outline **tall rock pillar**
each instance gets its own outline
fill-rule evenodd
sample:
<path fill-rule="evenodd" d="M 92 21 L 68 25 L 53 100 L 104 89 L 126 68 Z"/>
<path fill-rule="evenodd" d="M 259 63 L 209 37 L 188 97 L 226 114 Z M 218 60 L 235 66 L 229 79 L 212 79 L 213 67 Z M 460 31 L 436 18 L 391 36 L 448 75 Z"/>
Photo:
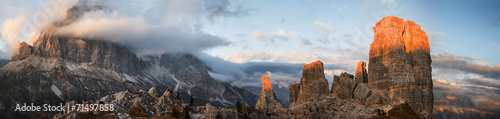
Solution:
<path fill-rule="evenodd" d="M 283 107 L 281 103 L 276 97 L 269 79 L 268 79 L 267 75 L 263 75 L 262 78 L 262 91 L 260 95 L 260 97 L 256 104 L 256 108 L 257 110 L 268 111 L 272 111 L 278 109 L 282 109 Z"/>
<path fill-rule="evenodd" d="M 329 89 L 328 82 L 325 78 L 323 66 L 323 64 L 321 61 L 317 61 L 306 65 L 304 65 L 302 75 L 302 77 L 300 81 L 300 90 L 297 99 L 297 103 L 299 103 L 313 100 L 317 99 L 321 99 L 321 98 L 326 96 L 329 95 Z"/>
<path fill-rule="evenodd" d="M 430 50 L 427 36 L 420 26 L 411 21 L 405 21 L 401 18 L 391 16 L 382 18 L 373 28 L 374 32 L 374 40 L 370 46 L 368 76 L 368 86 L 376 91 L 381 93 L 388 97 L 391 102 L 403 101 L 411 104 L 414 109 L 418 111 L 425 111 L 430 114 L 432 113 L 433 107 L 432 79 L 431 72 L 431 67 Z"/>

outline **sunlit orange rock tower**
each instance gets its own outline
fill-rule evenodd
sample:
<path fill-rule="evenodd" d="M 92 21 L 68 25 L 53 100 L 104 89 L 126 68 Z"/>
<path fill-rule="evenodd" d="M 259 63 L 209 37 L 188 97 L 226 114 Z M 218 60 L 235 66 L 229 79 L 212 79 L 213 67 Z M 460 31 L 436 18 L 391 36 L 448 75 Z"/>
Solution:
<path fill-rule="evenodd" d="M 390 102 L 396 102 L 400 101 L 408 102 L 417 111 L 425 111 L 429 114 L 431 114 L 433 109 L 433 98 L 432 87 L 431 64 L 430 51 L 427 34 L 421 29 L 420 26 L 409 20 L 405 21 L 401 18 L 390 16 L 382 18 L 373 28 L 374 32 L 374 40 L 370 46 L 369 63 L 368 86 L 378 92 L 382 93 L 389 98 Z"/>
<path fill-rule="evenodd" d="M 282 102 L 277 99 L 276 95 L 273 90 L 271 83 L 267 76 L 268 75 L 263 75 L 262 78 L 262 91 L 260 95 L 260 97 L 256 104 L 256 109 L 259 110 L 265 111 L 267 112 L 283 108 L 281 103 Z"/>
<path fill-rule="evenodd" d="M 355 82 L 358 83 L 367 83 L 368 81 L 368 75 L 366 69 L 366 62 L 362 61 L 360 61 L 359 63 L 358 61 L 357 69 L 355 73 Z"/>

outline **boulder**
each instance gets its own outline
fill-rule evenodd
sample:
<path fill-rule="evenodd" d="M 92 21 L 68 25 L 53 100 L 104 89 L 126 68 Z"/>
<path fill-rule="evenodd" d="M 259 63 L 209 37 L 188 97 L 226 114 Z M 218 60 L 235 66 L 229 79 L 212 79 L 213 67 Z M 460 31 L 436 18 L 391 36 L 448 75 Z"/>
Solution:
<path fill-rule="evenodd" d="M 361 100 L 363 100 L 371 94 L 371 90 L 364 84 L 360 83 L 358 83 L 354 92 L 354 98 Z"/>
<path fill-rule="evenodd" d="M 380 102 L 380 93 L 376 92 L 374 93 L 373 93 L 368 97 L 365 99 L 364 104 L 367 108 L 368 107 L 372 106 L 372 105 Z"/>
<path fill-rule="evenodd" d="M 355 88 L 355 84 L 353 80 L 353 75 L 346 73 L 348 72 L 343 72 L 338 76 L 334 75 L 334 80 L 332 84 L 332 93 L 338 97 L 344 99 L 352 98 L 354 93 Z"/>

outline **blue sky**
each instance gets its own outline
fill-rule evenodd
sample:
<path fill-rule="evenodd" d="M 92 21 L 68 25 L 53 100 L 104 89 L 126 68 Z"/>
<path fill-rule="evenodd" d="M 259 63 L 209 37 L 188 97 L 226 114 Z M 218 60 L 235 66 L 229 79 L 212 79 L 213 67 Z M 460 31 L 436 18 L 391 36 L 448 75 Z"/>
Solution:
<path fill-rule="evenodd" d="M 207 25 L 204 30 L 209 33 L 219 35 L 232 40 L 237 45 L 217 48 L 207 52 L 213 55 L 229 56 L 239 51 L 251 50 L 262 51 L 296 51 L 307 52 L 307 50 L 318 46 L 331 47 L 338 47 L 335 45 L 343 43 L 334 40 L 343 40 L 341 37 L 348 33 L 361 34 L 365 31 L 371 37 L 363 43 L 364 47 L 369 47 L 370 40 L 373 40 L 373 32 L 370 27 L 365 27 L 367 23 L 373 25 L 385 13 L 414 21 L 422 27 L 428 34 L 432 42 L 437 42 L 432 47 L 432 53 L 441 53 L 445 50 L 451 53 L 458 55 L 478 58 L 491 65 L 498 64 L 500 56 L 494 53 L 499 51 L 500 37 L 500 28 L 499 24 L 500 12 L 499 2 L 491 1 L 474 2 L 460 1 L 435 2 L 431 1 L 399 1 L 389 2 L 384 4 L 380 1 L 357 1 L 353 2 L 341 1 L 273 1 L 263 4 L 263 1 L 245 1 L 241 3 L 246 7 L 253 9 L 248 17 L 226 19 Z M 287 42 L 282 42 L 277 39 L 274 45 L 266 42 L 261 42 L 252 37 L 251 32 L 255 30 L 259 30 L 269 37 L 272 37 L 270 32 L 277 32 L 278 30 L 293 31 L 300 35 L 308 37 L 313 45 L 300 47 L 300 41 L 292 38 Z M 321 43 L 316 39 L 321 39 L 324 35 L 319 32 L 319 28 L 313 25 L 317 21 L 327 23 L 333 27 L 336 32 L 329 34 L 330 44 Z M 241 40 L 245 40 L 245 43 L 237 43 Z M 355 31 L 360 28 L 363 32 Z M 364 52 L 369 52 L 365 48 Z M 379 15 L 374 17 L 372 14 Z"/>
<path fill-rule="evenodd" d="M 222 37 L 233 43 L 230 45 L 204 51 L 211 55 L 228 57 L 242 51 L 252 51 L 293 52 L 314 53 L 309 50 L 317 47 L 339 47 L 350 48 L 342 41 L 349 38 L 343 37 L 350 34 L 356 37 L 348 40 L 360 41 L 360 47 L 368 47 L 373 38 L 371 27 L 382 17 L 386 15 L 392 15 L 417 22 L 427 33 L 432 41 L 436 42 L 432 47 L 432 53 L 441 53 L 445 50 L 457 55 L 477 58 L 491 66 L 499 63 L 500 56 L 494 53 L 500 51 L 500 6 L 500 2 L 491 0 L 477 1 L 469 1 L 465 0 L 459 1 L 396 1 L 390 0 L 376 1 L 370 0 L 364 1 L 298 0 L 275 0 L 271 1 L 254 0 L 250 1 L 235 1 L 249 11 L 249 15 L 240 17 L 221 17 L 214 21 L 205 21 L 203 31 Z M 20 1 L 2 0 L 0 22 L 7 18 L 12 18 L 21 13 L 32 13 L 41 9 L 44 5 L 39 1 L 22 0 Z M 272 38 L 272 32 L 285 31 L 289 37 L 288 41 L 275 38 L 274 43 L 260 41 L 254 38 L 251 33 L 256 30 L 261 32 L 266 36 Z M 319 27 L 314 25 L 315 22 L 321 22 L 329 25 L 336 31 L 322 34 Z M 290 36 L 289 31 L 295 32 L 301 37 L 307 37 L 312 45 L 301 45 L 301 40 Z M 317 39 L 327 39 L 330 43 L 325 44 Z M 326 55 L 343 54 L 326 52 Z M 368 49 L 356 49 L 367 53 Z M 366 57 L 352 60 L 367 60 Z M 0 45 L 6 45 L 0 41 Z"/>

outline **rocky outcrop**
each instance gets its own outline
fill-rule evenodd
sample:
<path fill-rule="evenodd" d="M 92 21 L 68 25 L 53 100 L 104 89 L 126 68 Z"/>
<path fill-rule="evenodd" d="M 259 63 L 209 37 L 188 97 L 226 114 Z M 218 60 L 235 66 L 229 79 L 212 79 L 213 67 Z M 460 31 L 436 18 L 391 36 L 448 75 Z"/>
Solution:
<path fill-rule="evenodd" d="M 260 97 L 255 106 L 257 110 L 261 110 L 266 112 L 283 109 L 283 107 L 280 101 L 276 98 L 276 94 L 274 92 L 271 84 L 267 76 L 268 75 L 263 75 L 262 78 L 262 93 L 261 91 Z"/>
<path fill-rule="evenodd" d="M 294 104 L 298 101 L 297 100 L 299 94 L 300 88 L 300 83 L 296 83 L 298 84 L 294 84 L 290 85 L 289 89 L 290 95 L 289 99 L 290 105 L 290 107 L 294 105 L 296 105 Z"/>
<path fill-rule="evenodd" d="M 29 45 L 25 42 L 21 42 L 23 43 L 19 44 L 19 48 L 17 52 L 18 53 L 14 53 L 11 59 L 11 61 L 14 61 L 21 60 L 25 59 L 31 55 L 34 51 L 33 47 Z"/>
<path fill-rule="evenodd" d="M 156 89 L 156 87 L 152 87 L 148 92 L 148 94 L 149 94 L 153 97 L 158 97 L 157 87 Z"/>
<path fill-rule="evenodd" d="M 332 93 L 340 98 L 345 99 L 352 98 L 355 88 L 355 84 L 353 80 L 354 76 L 345 72 L 344 72 L 339 75 L 341 76 L 334 75 L 334 79 L 332 85 L 332 89 L 331 91 Z"/>
<path fill-rule="evenodd" d="M 366 70 L 366 62 L 362 61 L 360 61 L 359 63 L 358 61 L 357 68 L 357 69 L 355 73 L 355 82 L 358 83 L 367 83 L 368 81 L 368 74 Z"/>
<path fill-rule="evenodd" d="M 416 110 L 422 113 L 432 113 L 433 107 L 433 99 L 432 86 L 430 50 L 427 36 L 420 26 L 411 21 L 405 21 L 401 18 L 389 16 L 380 20 L 373 29 L 375 34 L 375 38 L 370 47 L 368 83 L 368 86 L 385 96 L 387 96 L 391 102 L 396 102 L 403 101 L 408 103 Z"/>
<path fill-rule="evenodd" d="M 300 81 L 300 88 L 296 103 L 299 103 L 313 100 L 318 99 L 320 99 L 325 96 L 329 94 L 328 85 L 328 83 L 324 75 L 323 63 L 321 61 L 317 61 L 306 65 L 304 65 L 302 75 L 302 77 Z"/>

